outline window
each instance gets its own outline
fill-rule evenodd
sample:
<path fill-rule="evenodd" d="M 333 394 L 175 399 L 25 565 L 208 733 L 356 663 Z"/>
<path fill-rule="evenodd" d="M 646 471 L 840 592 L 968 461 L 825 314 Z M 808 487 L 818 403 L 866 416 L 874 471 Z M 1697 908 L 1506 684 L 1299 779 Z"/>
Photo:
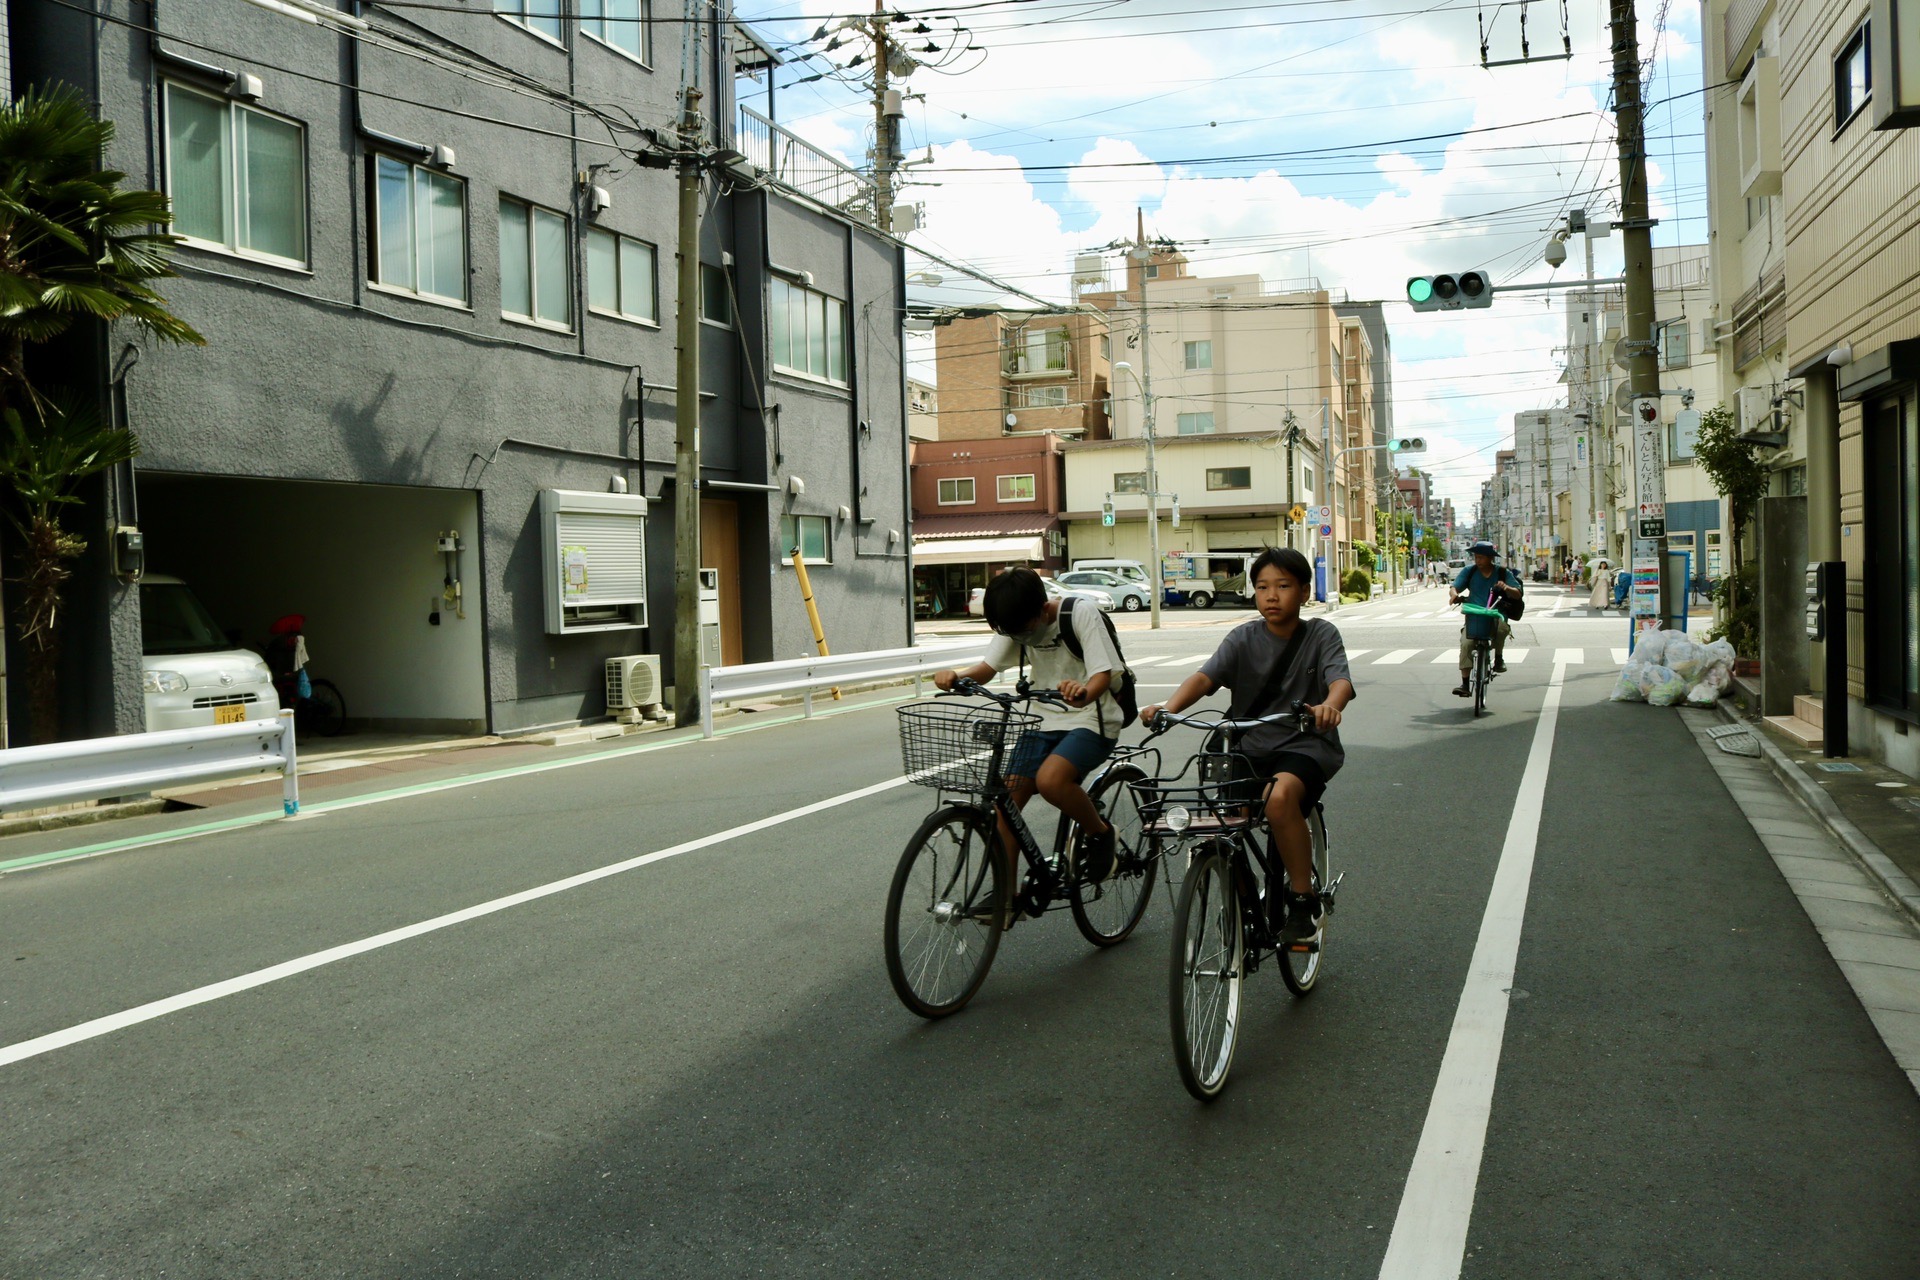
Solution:
<path fill-rule="evenodd" d="M 1687 368 L 1690 364 L 1690 327 L 1685 320 L 1668 322 L 1662 329 L 1662 355 L 1667 369 Z"/>
<path fill-rule="evenodd" d="M 832 564 L 830 525 L 826 516 L 787 515 L 781 517 L 781 558 L 790 563 L 792 550 L 797 546 L 801 552 L 803 562 L 809 564 Z"/>
<path fill-rule="evenodd" d="M 724 267 L 703 263 L 700 266 L 701 317 L 704 321 L 728 327 L 733 325 L 732 282 Z"/>
<path fill-rule="evenodd" d="M 464 184 L 459 179 L 385 156 L 375 156 L 374 278 L 377 283 L 425 295 L 465 303 L 468 297 Z"/>
<path fill-rule="evenodd" d="M 1834 59 L 1833 93 L 1835 116 L 1834 129 L 1836 133 L 1843 129 L 1868 102 L 1872 89 L 1868 24 L 1863 23 L 1848 40 Z"/>
<path fill-rule="evenodd" d="M 1214 413 L 1209 412 L 1178 413 L 1177 418 L 1177 427 L 1179 435 L 1210 434 L 1215 428 Z"/>
<path fill-rule="evenodd" d="M 1144 271 L 1145 278 L 1150 280 L 1158 278 L 1160 270 L 1159 264 L 1150 264 L 1145 266 Z"/>
<path fill-rule="evenodd" d="M 770 285 L 772 365 L 782 371 L 818 378 L 842 386 L 848 384 L 844 304 L 838 300 L 777 278 Z"/>
<path fill-rule="evenodd" d="M 1226 468 L 1209 468 L 1206 473 L 1206 485 L 1209 490 L 1242 490 L 1251 488 L 1250 467 L 1228 467 Z"/>
<path fill-rule="evenodd" d="M 1109 334 L 1100 334 L 1100 354 L 1103 359 L 1111 359 L 1111 338 Z"/>
<path fill-rule="evenodd" d="M 650 0 L 580 0 L 579 8 L 581 29 L 586 34 L 645 63 L 651 62 L 650 35 L 651 11 Z"/>
<path fill-rule="evenodd" d="M 561 327 L 571 324 L 567 222 L 563 215 L 504 197 L 499 201 L 502 311 L 506 316 Z"/>
<path fill-rule="evenodd" d="M 971 477 L 938 479 L 937 484 L 937 500 L 940 505 L 967 505 L 975 503 L 975 480 Z"/>
<path fill-rule="evenodd" d="M 1862 620 L 1865 646 L 1865 683 L 1868 703 L 1920 717 L 1920 523 L 1913 514 L 1920 499 L 1920 419 L 1914 389 L 1910 388 L 1864 405 L 1865 520 L 1866 544 L 1875 550 L 1866 559 L 1863 575 L 1864 611 L 1853 616 Z"/>
<path fill-rule="evenodd" d="M 1147 490 L 1146 472 L 1114 473 L 1112 487 L 1114 493 L 1144 494 Z"/>
<path fill-rule="evenodd" d="M 1068 402 L 1068 390 L 1062 386 L 1023 386 L 1014 389 L 1014 409 L 1059 409 Z"/>
<path fill-rule="evenodd" d="M 561 39 L 561 0 L 494 0 L 494 12 L 557 44 Z"/>
<path fill-rule="evenodd" d="M 302 264 L 307 261 L 305 138 L 302 127 L 241 104 L 205 95 L 171 83 L 165 85 L 168 188 L 174 214 L 173 231 L 191 240 L 227 250 Z"/>
<path fill-rule="evenodd" d="M 1210 340 L 1184 342 L 1184 361 L 1186 370 L 1208 370 L 1212 368 L 1212 345 Z"/>
<path fill-rule="evenodd" d="M 656 280 L 657 257 L 655 247 L 645 242 L 595 228 L 588 231 L 586 241 L 589 309 L 593 311 L 634 320 L 658 322 Z"/>
<path fill-rule="evenodd" d="M 1314 487 L 1314 479 L 1311 467 L 1303 464 L 1302 469 L 1302 489 L 1311 494 Z"/>
<path fill-rule="evenodd" d="M 1067 328 L 1031 328 L 1008 333 L 1012 349 L 1008 354 L 1006 372 L 1013 375 L 1069 372 L 1070 368 L 1070 338 Z"/>
<path fill-rule="evenodd" d="M 1335 515 L 1343 518 L 1346 514 L 1346 496 L 1347 490 L 1345 484 L 1337 484 L 1335 490 Z"/>
<path fill-rule="evenodd" d="M 1004 503 L 1013 502 L 1030 502 L 1035 500 L 1035 475 L 1028 475 L 997 476 L 997 500 Z"/>

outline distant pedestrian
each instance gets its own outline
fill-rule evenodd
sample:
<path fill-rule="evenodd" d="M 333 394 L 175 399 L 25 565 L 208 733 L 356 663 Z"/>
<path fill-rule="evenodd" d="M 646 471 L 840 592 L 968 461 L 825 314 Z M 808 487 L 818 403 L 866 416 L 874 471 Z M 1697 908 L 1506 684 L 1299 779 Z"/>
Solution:
<path fill-rule="evenodd" d="M 1604 610 L 1609 606 L 1613 583 L 1613 573 L 1607 560 L 1602 557 L 1595 560 L 1592 572 L 1592 588 L 1589 600 L 1589 607 L 1598 610 Z"/>

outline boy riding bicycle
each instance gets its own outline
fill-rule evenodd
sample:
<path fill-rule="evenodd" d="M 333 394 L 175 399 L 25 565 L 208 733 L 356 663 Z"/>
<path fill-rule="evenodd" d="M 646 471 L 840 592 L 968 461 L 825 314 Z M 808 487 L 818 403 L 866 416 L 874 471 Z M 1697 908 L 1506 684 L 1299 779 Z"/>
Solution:
<path fill-rule="evenodd" d="M 1316 732 L 1305 732 L 1289 720 L 1250 731 L 1239 747 L 1260 777 L 1271 778 L 1265 805 L 1266 821 L 1288 875 L 1288 893 L 1274 894 L 1269 907 L 1276 930 L 1284 927 L 1298 941 L 1317 937 L 1325 912 L 1312 881 L 1312 839 L 1306 819 L 1345 760 L 1337 731 L 1344 709 L 1356 695 L 1340 633 L 1326 619 L 1302 620 L 1299 613 L 1312 588 L 1312 572 L 1303 554 L 1293 548 L 1267 549 L 1254 561 L 1250 575 L 1259 618 L 1230 630 L 1217 651 L 1162 704 L 1142 709 L 1142 720 L 1150 726 L 1160 709 L 1177 713 L 1222 687 L 1232 689 L 1231 718 L 1250 718 L 1285 712 L 1296 700 L 1309 705 Z"/>
<path fill-rule="evenodd" d="M 1076 858 L 1089 880 L 1106 880 L 1115 865 L 1115 833 L 1084 790 L 1081 782 L 1113 752 L 1125 716 L 1109 689 L 1123 663 L 1108 635 L 1108 625 L 1097 608 L 1083 605 L 1063 613 L 1063 601 L 1049 601 L 1041 577 L 1031 569 L 1016 566 L 994 577 L 984 591 L 983 610 L 994 635 L 982 662 L 964 671 L 942 670 L 933 677 L 936 688 L 949 692 L 958 677 L 984 684 L 1006 668 L 1031 662 L 1035 687 L 1058 689 L 1070 708 L 1042 707 L 1040 728 L 1021 737 L 1004 770 L 1014 805 L 1022 809 L 1036 792 L 1075 823 L 1080 835 Z M 1003 819 L 1000 823 L 1001 848 L 1009 884 L 1013 884 L 1015 837 Z M 1070 618 L 1076 644 L 1070 647 L 1062 633 L 1063 617 Z"/>

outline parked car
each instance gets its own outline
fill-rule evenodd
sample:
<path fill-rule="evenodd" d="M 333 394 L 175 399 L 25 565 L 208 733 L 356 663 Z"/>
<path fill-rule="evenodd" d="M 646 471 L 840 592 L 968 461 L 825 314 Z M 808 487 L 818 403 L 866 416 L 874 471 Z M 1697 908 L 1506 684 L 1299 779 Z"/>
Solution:
<path fill-rule="evenodd" d="M 1129 612 L 1136 612 L 1148 608 L 1150 600 L 1150 587 L 1124 579 L 1118 575 L 1104 570 L 1085 569 L 1071 571 L 1057 576 L 1061 586 L 1081 590 L 1103 592 L 1111 598 L 1113 607 Z"/>
<path fill-rule="evenodd" d="M 1049 600 L 1061 600 L 1069 596 L 1084 598 L 1095 604 L 1103 612 L 1111 611 L 1115 606 L 1114 597 L 1104 590 L 1092 589 L 1070 589 L 1061 585 L 1060 580 L 1053 578 L 1041 578 Z M 973 617 L 984 617 L 984 588 L 973 588 L 969 594 L 967 613 Z"/>
<path fill-rule="evenodd" d="M 140 583 L 144 696 L 147 730 L 158 731 L 276 718 L 281 708 L 267 664 L 257 652 L 235 646 L 187 584 L 178 578 L 148 573 Z"/>

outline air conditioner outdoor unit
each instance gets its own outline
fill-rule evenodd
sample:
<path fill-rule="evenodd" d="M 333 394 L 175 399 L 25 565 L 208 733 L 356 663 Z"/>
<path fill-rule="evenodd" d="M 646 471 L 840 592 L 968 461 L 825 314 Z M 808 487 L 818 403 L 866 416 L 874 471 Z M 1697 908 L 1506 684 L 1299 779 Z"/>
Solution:
<path fill-rule="evenodd" d="M 627 655 L 607 659 L 605 669 L 607 709 L 630 721 L 645 713 L 660 713 L 663 691 L 658 657 L 651 655 Z"/>
<path fill-rule="evenodd" d="M 1738 431 L 1741 437 L 1767 446 L 1782 447 L 1787 443 L 1787 429 L 1790 423 L 1790 406 L 1784 402 L 1776 403 L 1771 387 L 1743 387 L 1737 393 Z"/>

